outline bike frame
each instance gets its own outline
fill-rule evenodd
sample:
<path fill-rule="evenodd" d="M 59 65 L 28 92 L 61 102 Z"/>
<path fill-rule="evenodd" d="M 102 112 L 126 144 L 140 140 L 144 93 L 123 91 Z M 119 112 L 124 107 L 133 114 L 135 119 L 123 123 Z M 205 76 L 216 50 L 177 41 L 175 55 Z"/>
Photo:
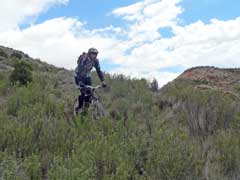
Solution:
<path fill-rule="evenodd" d="M 106 114 L 106 112 L 100 101 L 99 97 L 96 97 L 95 91 L 98 89 L 102 89 L 103 87 L 101 85 L 93 86 L 85 85 L 84 87 L 80 87 L 79 85 L 78 89 L 81 91 L 82 89 L 89 90 L 90 90 L 91 94 L 87 94 L 86 92 L 85 98 L 86 96 L 90 96 L 89 106 L 90 105 L 91 105 L 92 113 L 92 120 L 98 119 L 100 115 L 100 117 L 107 115 Z M 84 98 L 84 102 L 83 107 L 85 110 L 85 108 L 87 109 L 90 107 L 86 107 L 86 102 Z M 77 101 L 76 101 L 77 103 L 79 102 Z M 75 111 L 74 112 L 75 114 Z"/>
<path fill-rule="evenodd" d="M 84 89 L 87 91 L 88 90 L 90 90 L 91 94 L 85 94 L 85 97 L 90 95 L 90 99 L 91 98 L 95 100 L 96 100 L 100 99 L 96 97 L 94 93 L 97 89 L 102 89 L 102 86 L 101 85 L 93 86 L 87 85 L 83 87 L 80 87 L 78 88 L 79 90 Z"/>

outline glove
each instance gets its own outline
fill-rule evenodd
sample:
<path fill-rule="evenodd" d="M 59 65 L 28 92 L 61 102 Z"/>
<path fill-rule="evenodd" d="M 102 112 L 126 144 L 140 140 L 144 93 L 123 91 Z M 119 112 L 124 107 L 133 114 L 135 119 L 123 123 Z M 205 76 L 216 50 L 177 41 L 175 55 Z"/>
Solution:
<path fill-rule="evenodd" d="M 107 85 L 103 80 L 102 85 L 102 87 L 105 88 L 107 87 Z"/>

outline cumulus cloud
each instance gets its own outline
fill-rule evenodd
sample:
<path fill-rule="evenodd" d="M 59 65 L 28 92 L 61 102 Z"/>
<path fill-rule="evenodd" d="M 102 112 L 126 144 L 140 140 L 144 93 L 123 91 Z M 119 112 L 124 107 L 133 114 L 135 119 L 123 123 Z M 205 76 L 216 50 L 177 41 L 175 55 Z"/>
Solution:
<path fill-rule="evenodd" d="M 110 26 L 97 29 L 90 30 L 85 27 L 85 24 L 78 19 L 70 17 L 62 17 L 48 20 L 40 24 L 34 24 L 27 28 L 23 29 L 16 28 L 21 23 L 25 21 L 27 17 L 35 16 L 49 8 L 51 5 L 68 3 L 68 0 L 30 0 L 32 3 L 32 10 L 21 10 L 19 18 L 9 17 L 11 23 L 1 21 L 2 25 L 2 31 L 0 34 L 0 43 L 4 45 L 19 49 L 24 51 L 36 58 L 40 58 L 50 63 L 61 67 L 74 68 L 76 64 L 76 59 L 82 51 L 86 51 L 88 47 L 94 46 L 100 50 L 99 58 L 103 62 L 111 63 L 118 66 L 116 68 L 112 68 L 110 73 L 121 73 L 134 77 L 143 77 L 151 79 L 155 77 L 161 86 L 178 76 L 180 72 L 168 70 L 178 66 L 185 68 L 201 65 L 212 65 L 222 67 L 239 67 L 240 45 L 240 17 L 235 19 L 223 21 L 213 19 L 207 24 L 201 21 L 199 21 L 184 26 L 179 23 L 179 16 L 183 11 L 179 0 L 143 0 L 129 6 L 117 8 L 113 10 L 112 14 L 126 20 L 127 28 Z M 173 36 L 168 38 L 162 37 L 160 29 L 168 27 L 172 30 Z M 9 16 L 17 9 L 12 8 L 9 12 Z M 15 1 L 18 2 L 25 2 L 26 0 Z M 0 11 L 0 19 L 3 18 Z"/>
<path fill-rule="evenodd" d="M 239 48 L 240 34 L 240 18 L 235 18 L 237 19 L 227 21 L 213 20 L 208 24 L 204 24 L 203 22 L 199 21 L 195 23 L 191 24 L 187 26 L 176 26 L 173 28 L 174 36 L 170 38 L 163 38 L 155 40 L 150 43 L 146 43 L 132 50 L 131 54 L 128 57 L 129 61 L 125 61 L 126 65 L 131 65 L 136 64 L 143 67 L 145 63 L 145 67 L 149 65 L 153 67 L 157 67 L 159 68 L 172 66 L 179 65 L 186 67 L 201 65 L 209 65 L 233 67 L 238 66 L 239 64 L 238 58 L 240 54 Z M 138 59 L 147 59 L 147 65 L 145 61 L 141 61 Z"/>
<path fill-rule="evenodd" d="M 0 31 L 5 31 L 10 29 L 17 28 L 19 24 L 24 22 L 30 18 L 33 18 L 40 14 L 40 13 L 45 11 L 51 6 L 59 4 L 67 4 L 69 0 L 6 0 L 8 1 L 1 2 L 0 11 Z"/>
<path fill-rule="evenodd" d="M 120 68 L 115 68 L 110 71 L 109 73 L 112 74 L 123 74 L 128 77 L 135 78 L 145 78 L 150 81 L 151 81 L 154 79 L 156 79 L 158 82 L 160 88 L 168 82 L 176 78 L 179 74 L 179 73 L 170 72 L 166 71 L 162 71 L 154 70 L 149 71 L 149 69 L 141 68 L 141 69 L 137 67 L 118 67 Z"/>
<path fill-rule="evenodd" d="M 104 58 L 114 57 L 114 53 L 118 54 L 122 51 L 117 49 L 118 40 L 110 37 L 106 37 L 94 31 L 89 31 L 83 28 L 83 23 L 74 18 L 57 18 L 46 21 L 41 24 L 35 25 L 23 30 L 18 30 L 8 31 L 0 34 L 0 42 L 5 45 L 18 49 L 20 49 L 27 53 L 36 58 L 40 58 L 47 61 L 47 62 L 58 66 L 67 68 L 71 68 L 75 67 L 77 58 L 81 52 L 86 51 L 86 48 L 94 46 L 98 48 L 102 52 L 104 52 L 100 55 Z"/>
<path fill-rule="evenodd" d="M 117 16 L 123 17 L 125 19 L 132 22 L 128 25 L 129 29 L 126 33 L 131 40 L 135 43 L 141 43 L 146 41 L 150 41 L 162 37 L 158 30 L 162 27 L 170 27 L 176 24 L 178 20 L 177 16 L 182 13 L 183 9 L 178 5 L 181 0 L 146 0 L 139 2 L 129 6 L 115 9 L 112 13 Z"/>
<path fill-rule="evenodd" d="M 183 12 L 183 8 L 180 7 L 180 0 L 145 1 L 146 0 L 136 4 L 114 10 L 113 13 L 130 21 L 128 35 L 130 33 L 128 41 L 130 45 L 135 44 L 131 42 L 134 41 L 136 46 L 132 46 L 131 52 L 125 56 L 125 61 L 122 61 L 122 65 L 121 72 L 125 71 L 128 72 L 128 67 L 134 66 L 140 74 L 144 74 L 142 70 L 150 72 L 148 74 L 162 75 L 156 73 L 161 68 L 166 68 L 178 66 L 186 68 L 194 66 L 206 65 L 222 67 L 239 67 L 239 59 L 240 53 L 239 49 L 240 35 L 240 17 L 232 20 L 222 21 L 215 19 L 210 20 L 210 23 L 206 24 L 200 21 L 184 26 L 180 25 L 178 15 Z M 161 37 L 159 30 L 165 27 L 170 27 L 173 33 L 173 37 L 167 38 Z M 134 18 L 137 13 L 142 18 Z"/>

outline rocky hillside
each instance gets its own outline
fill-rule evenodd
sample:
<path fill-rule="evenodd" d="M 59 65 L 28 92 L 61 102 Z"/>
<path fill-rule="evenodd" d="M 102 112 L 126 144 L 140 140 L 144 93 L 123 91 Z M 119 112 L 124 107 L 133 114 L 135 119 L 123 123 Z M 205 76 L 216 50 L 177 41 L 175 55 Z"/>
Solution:
<path fill-rule="evenodd" d="M 47 71 L 51 69 L 57 69 L 57 68 L 53 66 L 43 62 L 38 59 L 34 59 L 29 56 L 29 55 L 24 53 L 24 52 L 10 48 L 4 47 L 5 46 L 0 46 L 0 69 L 3 70 L 11 70 L 13 65 L 13 61 L 16 59 L 21 59 L 21 60 L 29 62 L 35 69 L 35 70 L 39 69 L 37 70 Z"/>
<path fill-rule="evenodd" d="M 212 67 L 196 67 L 187 70 L 174 80 L 161 89 L 159 98 L 160 105 L 162 102 L 162 108 L 169 108 L 173 110 L 178 116 L 173 118 L 179 119 L 179 112 L 181 115 L 184 111 L 186 118 L 187 116 L 188 124 L 192 128 L 192 133 L 196 133 L 199 131 L 203 131 L 207 133 L 207 131 L 213 132 L 216 131 L 216 127 L 222 127 L 227 128 L 236 115 L 240 112 L 240 69 L 223 69 Z M 217 117 L 220 115 L 222 117 Z"/>
<path fill-rule="evenodd" d="M 240 162 L 239 160 L 240 154 L 238 151 L 240 150 L 240 100 L 240 69 L 224 69 L 212 67 L 196 67 L 187 70 L 174 80 L 162 88 L 158 97 L 158 104 L 165 120 L 172 123 L 175 126 L 187 128 L 188 133 L 196 139 L 201 145 L 201 151 L 204 152 L 205 160 L 203 169 L 203 173 L 206 179 L 225 179 L 217 173 L 219 166 L 217 159 L 220 160 L 218 156 L 220 154 L 225 150 L 224 156 L 231 156 L 231 158 L 236 159 L 234 168 L 238 166 Z M 236 179 L 240 178 L 238 175 L 237 177 L 233 178 L 228 177 L 227 179 Z M 233 154 L 231 148 L 235 149 Z M 240 174 L 240 170 L 238 169 L 238 174 Z M 222 142 L 218 144 L 221 140 Z"/>
<path fill-rule="evenodd" d="M 203 179 L 212 180 L 235 180 L 240 179 L 240 84 L 240 69 L 222 69 L 211 67 L 198 67 L 187 70 L 177 78 L 165 86 L 158 92 L 153 91 L 146 80 L 130 79 L 121 75 L 111 75 L 105 74 L 108 88 L 98 92 L 108 113 L 106 117 L 94 122 L 90 121 L 90 116 L 86 116 L 82 121 L 77 117 L 73 117 L 73 103 L 79 92 L 77 91 L 73 81 L 73 75 L 71 71 L 56 67 L 32 58 L 22 52 L 10 48 L 0 47 L 0 179 L 8 180 L 17 179 L 21 180 L 74 179 L 87 179 L 106 180 L 110 179 L 143 180 L 149 179 L 168 180 L 199 180 Z M 13 69 L 13 65 L 16 60 L 29 63 L 33 69 L 33 81 L 26 86 L 14 85 L 8 81 Z M 93 73 L 93 80 L 95 84 L 99 82 L 95 73 Z"/>
<path fill-rule="evenodd" d="M 192 81 L 199 82 L 199 84 L 196 88 L 203 88 L 217 89 L 226 93 L 232 93 L 232 94 L 237 96 L 239 94 L 240 82 L 240 68 L 232 69 L 223 69 L 212 67 L 198 67 L 187 70 L 177 78 L 179 79 L 188 80 Z"/>
<path fill-rule="evenodd" d="M 2 46 L 0 46 L 0 71 L 4 72 L 8 73 L 7 74 L 13 70 L 14 61 L 17 60 L 23 61 L 29 63 L 32 67 L 35 74 L 39 73 L 41 74 L 50 75 L 52 79 L 56 78 L 58 79 L 60 83 L 61 89 L 66 95 L 71 96 L 75 88 L 73 78 L 73 72 L 65 69 L 63 68 L 59 68 L 42 61 L 40 59 L 36 59 L 32 58 L 27 54 L 21 51 L 6 47 Z"/>

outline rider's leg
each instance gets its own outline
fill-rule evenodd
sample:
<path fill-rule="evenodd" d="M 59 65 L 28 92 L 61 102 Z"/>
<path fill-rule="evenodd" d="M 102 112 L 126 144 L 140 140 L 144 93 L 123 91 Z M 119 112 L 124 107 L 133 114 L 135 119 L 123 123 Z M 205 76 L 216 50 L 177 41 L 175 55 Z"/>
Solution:
<path fill-rule="evenodd" d="M 81 95 L 78 96 L 78 108 L 77 106 L 76 111 L 79 111 L 77 110 L 82 109 L 84 101 L 85 95 L 85 91 L 83 87 L 81 90 L 80 88 Z M 82 84 L 80 83 L 85 84 L 84 79 L 81 79 L 78 84 Z"/>
<path fill-rule="evenodd" d="M 82 94 L 78 96 L 78 107 L 75 108 L 75 110 L 76 114 L 81 113 L 83 110 L 83 102 L 84 104 L 85 93 L 83 92 L 80 93 Z"/>
<path fill-rule="evenodd" d="M 78 107 L 80 110 L 83 106 L 84 101 L 85 93 L 81 93 L 80 97 L 79 95 L 78 97 L 78 101 L 79 103 Z"/>

